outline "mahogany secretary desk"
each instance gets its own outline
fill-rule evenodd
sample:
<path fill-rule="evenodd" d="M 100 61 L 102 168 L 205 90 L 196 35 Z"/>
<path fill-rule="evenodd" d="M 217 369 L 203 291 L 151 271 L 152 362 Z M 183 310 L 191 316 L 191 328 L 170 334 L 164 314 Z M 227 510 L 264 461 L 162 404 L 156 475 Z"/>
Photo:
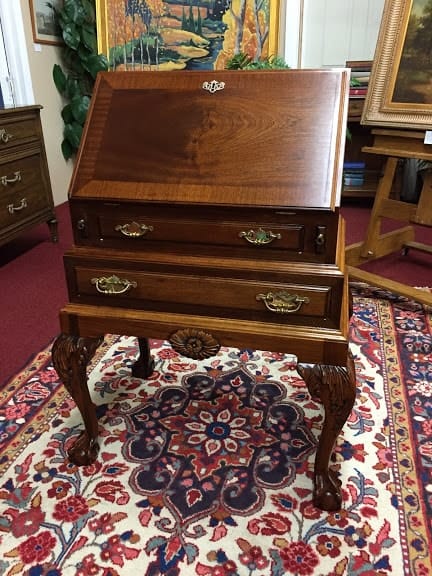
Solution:
<path fill-rule="evenodd" d="M 98 423 L 87 385 L 86 366 L 107 332 L 138 337 L 140 355 L 133 368 L 133 375 L 144 378 L 151 374 L 153 366 L 147 338 L 165 339 L 183 355 L 199 360 L 215 354 L 221 345 L 294 353 L 298 359 L 298 370 L 312 394 L 323 401 L 325 417 L 315 460 L 314 503 L 322 509 L 335 510 L 341 505 L 340 484 L 329 466 L 333 446 L 353 406 L 355 395 L 355 374 L 348 344 L 349 304 L 347 280 L 344 268 L 344 224 L 339 213 L 349 82 L 347 70 L 288 70 L 280 71 L 119 72 L 99 74 L 69 193 L 75 246 L 64 257 L 70 302 L 60 312 L 61 333 L 52 350 L 54 366 L 81 411 L 85 429 L 68 454 L 76 464 L 89 464 L 97 458 Z"/>

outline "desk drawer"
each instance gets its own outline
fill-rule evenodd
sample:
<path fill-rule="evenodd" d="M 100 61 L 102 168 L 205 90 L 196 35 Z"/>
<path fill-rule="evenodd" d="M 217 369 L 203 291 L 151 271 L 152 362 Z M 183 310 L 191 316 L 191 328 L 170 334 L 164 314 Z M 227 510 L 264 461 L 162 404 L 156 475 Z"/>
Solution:
<path fill-rule="evenodd" d="M 82 303 L 189 314 L 276 322 L 334 328 L 340 325 L 340 307 L 337 303 L 342 299 L 343 277 L 340 273 L 320 275 L 298 270 L 290 274 L 262 271 L 258 274 L 251 274 L 249 270 L 230 270 L 214 267 L 179 266 L 174 257 L 171 263 L 159 265 L 155 262 L 128 262 L 126 266 L 119 262 L 78 261 L 73 257 L 65 257 L 71 302 Z"/>
<path fill-rule="evenodd" d="M 76 245 L 101 246 L 126 250 L 136 250 L 157 249 L 192 253 L 207 253 L 222 256 L 238 255 L 248 257 L 331 263 L 334 259 L 338 219 L 338 215 L 330 211 L 304 211 L 285 209 L 249 209 L 245 207 L 240 210 L 210 206 L 198 207 L 169 206 L 134 204 L 88 204 L 71 201 L 71 209 Z"/>

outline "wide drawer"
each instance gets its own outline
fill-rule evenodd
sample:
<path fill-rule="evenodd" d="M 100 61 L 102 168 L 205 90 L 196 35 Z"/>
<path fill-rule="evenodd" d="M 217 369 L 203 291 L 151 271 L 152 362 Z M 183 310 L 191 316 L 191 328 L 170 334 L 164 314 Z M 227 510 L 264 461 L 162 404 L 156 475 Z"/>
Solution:
<path fill-rule="evenodd" d="M 318 265 L 310 269 L 299 265 L 279 271 L 275 267 L 267 269 L 262 264 L 257 272 L 249 266 L 244 268 L 236 261 L 237 266 L 230 269 L 227 264 L 220 266 L 218 261 L 196 262 L 192 259 L 186 264 L 173 255 L 171 260 L 165 253 L 163 262 L 158 262 L 157 255 L 151 259 L 134 261 L 129 259 L 112 261 L 96 258 L 77 258 L 75 253 L 69 253 L 65 258 L 70 300 L 74 302 L 139 309 L 252 320 L 278 322 L 287 324 L 333 328 L 339 328 L 344 277 L 336 268 L 320 271 Z"/>
<path fill-rule="evenodd" d="M 247 257 L 330 263 L 334 262 L 335 256 L 338 221 L 338 214 L 327 210 L 316 211 L 283 209 L 222 208 L 213 206 L 175 206 L 130 203 L 118 204 L 101 202 L 95 203 L 78 202 L 71 200 L 72 222 L 76 244 L 83 246 L 101 246 L 126 250 L 152 250 L 156 249 L 191 253 L 204 252 L 221 256 L 239 255 Z"/>
<path fill-rule="evenodd" d="M 20 115 L 16 114 L 12 115 L 0 116 L 0 154 L 2 150 L 8 150 L 26 143 L 40 139 L 40 126 L 39 115 L 31 111 Z"/>
<path fill-rule="evenodd" d="M 29 216 L 51 205 L 50 200 L 47 195 L 47 186 L 44 182 L 44 178 L 41 165 L 41 157 L 39 151 L 35 151 L 29 155 L 12 161 L 4 163 L 0 163 L 0 226 L 4 227 L 18 223 Z"/>

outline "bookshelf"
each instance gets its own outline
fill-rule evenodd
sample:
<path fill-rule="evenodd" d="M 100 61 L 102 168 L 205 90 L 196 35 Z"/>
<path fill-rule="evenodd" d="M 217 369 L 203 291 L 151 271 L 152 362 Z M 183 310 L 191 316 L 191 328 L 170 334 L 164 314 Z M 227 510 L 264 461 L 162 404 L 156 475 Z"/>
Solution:
<path fill-rule="evenodd" d="M 374 198 L 378 183 L 383 171 L 384 161 L 384 157 L 373 154 L 373 155 L 362 152 L 363 146 L 372 146 L 373 142 L 372 127 L 360 124 L 365 98 L 352 96 L 349 100 L 348 119 L 348 127 L 351 134 L 351 139 L 347 140 L 345 150 L 344 162 L 349 164 L 360 163 L 364 164 L 363 175 L 363 183 L 354 185 L 344 182 L 342 197 L 347 198 Z"/>
<path fill-rule="evenodd" d="M 371 127 L 360 124 L 369 82 L 372 61 L 359 61 L 347 61 L 345 66 L 351 70 L 351 82 L 348 115 L 348 127 L 351 137 L 346 143 L 344 162 L 344 185 L 342 193 L 343 197 L 361 198 L 374 197 L 383 169 L 385 159 L 380 156 L 367 154 L 362 151 L 364 146 L 372 146 L 374 140 Z"/>

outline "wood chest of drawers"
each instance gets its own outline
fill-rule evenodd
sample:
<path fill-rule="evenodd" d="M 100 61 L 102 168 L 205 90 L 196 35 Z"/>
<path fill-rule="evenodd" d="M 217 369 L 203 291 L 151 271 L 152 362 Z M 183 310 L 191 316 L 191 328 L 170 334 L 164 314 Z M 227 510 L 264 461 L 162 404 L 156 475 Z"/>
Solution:
<path fill-rule="evenodd" d="M 0 110 L 0 199 L 1 203 L 0 216 L 0 245 L 10 241 L 27 229 L 42 222 L 48 222 L 52 240 L 57 241 L 57 226 L 40 118 L 40 106 L 27 106 Z"/>
<path fill-rule="evenodd" d="M 325 421 L 316 457 L 314 502 L 322 508 L 337 509 L 341 502 L 339 485 L 328 466 L 334 443 L 351 410 L 355 395 L 355 377 L 348 345 L 349 302 L 344 264 L 344 226 L 339 211 L 348 91 L 347 71 L 285 71 L 259 72 L 234 71 L 204 72 L 105 73 L 99 76 L 70 190 L 70 203 L 75 245 L 64 257 L 70 302 L 60 313 L 62 333 L 53 346 L 53 360 L 57 370 L 76 401 L 84 419 L 85 430 L 68 455 L 80 465 L 93 461 L 97 455 L 97 422 L 86 382 L 86 365 L 106 332 L 137 335 L 141 354 L 134 367 L 134 375 L 145 377 L 151 373 L 152 365 L 146 337 L 167 339 L 178 352 L 196 359 L 212 356 L 223 345 L 294 353 L 299 359 L 298 369 L 313 394 L 320 397 L 325 407 Z"/>

